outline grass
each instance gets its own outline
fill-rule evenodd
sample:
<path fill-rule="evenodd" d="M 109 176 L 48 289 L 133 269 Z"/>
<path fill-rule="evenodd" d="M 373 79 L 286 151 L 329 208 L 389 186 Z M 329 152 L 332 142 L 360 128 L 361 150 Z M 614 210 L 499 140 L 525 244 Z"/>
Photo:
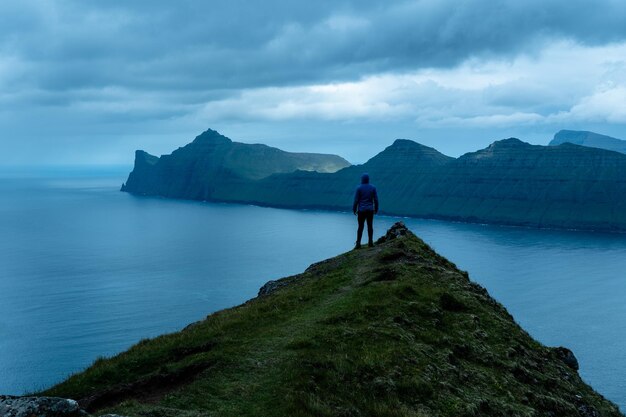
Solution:
<path fill-rule="evenodd" d="M 312 266 L 302 274 L 284 279 L 290 283 L 270 294 L 214 314 L 180 332 L 142 341 L 117 357 L 97 360 L 91 367 L 43 393 L 76 399 L 90 411 L 111 412 L 131 416 L 370 416 L 374 417 L 479 416 L 620 416 L 618 409 L 587 386 L 573 369 L 560 360 L 554 350 L 538 343 L 516 324 L 507 311 L 461 271 L 412 234 L 384 241 L 374 248 L 352 251 Z"/>

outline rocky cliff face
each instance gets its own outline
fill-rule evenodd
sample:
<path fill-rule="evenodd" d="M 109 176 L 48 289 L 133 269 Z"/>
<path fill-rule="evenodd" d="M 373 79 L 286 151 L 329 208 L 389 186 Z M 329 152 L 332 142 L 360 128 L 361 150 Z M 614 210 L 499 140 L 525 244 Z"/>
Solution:
<path fill-rule="evenodd" d="M 588 131 L 582 131 L 562 130 L 557 132 L 549 145 L 556 146 L 565 143 L 570 143 L 588 147 L 592 147 L 610 150 L 626 154 L 626 141 L 612 137 Z"/>
<path fill-rule="evenodd" d="M 121 190 L 139 194 L 192 199 L 211 199 L 214 189 L 229 182 L 235 185 L 244 181 L 257 180 L 275 173 L 286 173 L 298 170 L 325 172 L 334 172 L 351 164 L 337 155 L 306 153 L 291 153 L 264 145 L 256 144 L 252 145 L 234 142 L 215 131 L 209 129 L 194 139 L 192 143 L 178 149 L 169 155 L 164 155 L 159 158 L 137 150 L 135 157 L 135 166 Z"/>
<path fill-rule="evenodd" d="M 616 407 L 585 384 L 577 374 L 578 362 L 570 349 L 545 347 L 530 337 L 487 291 L 416 237 L 399 222 L 371 249 L 354 250 L 311 266 L 302 274 L 269 282 L 260 291 L 258 297 L 242 305 L 210 315 L 206 319 L 176 333 L 144 341 L 114 358 L 98 360 L 92 367 L 44 393 L 75 399 L 87 411 L 98 414 L 109 412 L 130 416 L 368 416 L 393 417 L 498 416 L 503 417 L 528 416 L 581 417 L 622 416 Z"/>

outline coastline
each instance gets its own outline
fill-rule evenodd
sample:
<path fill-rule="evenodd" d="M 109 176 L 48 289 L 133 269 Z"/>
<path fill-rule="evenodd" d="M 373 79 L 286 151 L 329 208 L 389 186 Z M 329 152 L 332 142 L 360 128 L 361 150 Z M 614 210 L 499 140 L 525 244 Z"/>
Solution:
<path fill-rule="evenodd" d="M 598 228 L 579 226 L 568 226 L 546 225 L 520 221 L 521 222 L 505 221 L 491 221 L 470 217 L 463 217 L 435 215 L 414 215 L 403 213 L 388 212 L 380 209 L 378 216 L 413 219 L 440 221 L 442 222 L 514 228 L 536 230 L 559 231 L 593 233 L 599 233 L 617 235 L 626 234 L 626 227 L 622 228 L 609 227 L 603 228 Z M 258 201 L 241 199 L 231 200 L 211 199 L 213 200 L 171 197 L 155 194 L 147 194 L 134 192 L 120 189 L 119 191 L 127 193 L 136 197 L 153 198 L 172 200 L 245 205 L 270 208 L 292 210 L 333 212 L 338 213 L 351 213 L 345 207 L 341 207 L 325 205 L 313 205 L 307 206 L 283 204 L 270 204 Z"/>

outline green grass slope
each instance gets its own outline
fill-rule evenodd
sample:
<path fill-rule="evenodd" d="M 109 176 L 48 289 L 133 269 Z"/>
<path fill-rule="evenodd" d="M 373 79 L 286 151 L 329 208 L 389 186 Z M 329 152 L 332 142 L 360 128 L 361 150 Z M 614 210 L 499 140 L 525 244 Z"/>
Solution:
<path fill-rule="evenodd" d="M 568 350 L 545 347 L 531 338 L 487 292 L 400 224 L 394 225 L 375 248 L 354 250 L 309 267 L 304 273 L 267 284 L 262 290 L 262 295 L 238 307 L 217 312 L 179 332 L 143 341 L 116 357 L 96 361 L 91 367 L 48 390 L 44 394 L 78 399 L 82 406 L 93 412 L 113 412 L 130 416 L 377 416 L 621 416 L 617 408 L 584 383 L 575 370 L 575 360 Z"/>

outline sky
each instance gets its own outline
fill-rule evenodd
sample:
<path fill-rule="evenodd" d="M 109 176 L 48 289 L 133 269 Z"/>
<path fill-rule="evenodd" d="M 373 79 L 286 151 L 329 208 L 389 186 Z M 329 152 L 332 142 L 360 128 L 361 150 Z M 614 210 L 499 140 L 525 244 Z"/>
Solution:
<path fill-rule="evenodd" d="M 514 136 L 535 144 L 546 144 L 559 129 L 590 130 L 626 139 L 626 3 L 622 0 L 440 0 L 386 1 L 362 0 L 168 1 L 24 0 L 0 3 L 0 166 L 132 165 L 135 148 L 161 156 L 185 144 L 209 127 L 239 142 L 270 144 L 286 150 L 337 153 L 354 163 L 364 162 L 399 138 L 412 139 L 455 157 L 484 147 L 497 140 Z"/>

